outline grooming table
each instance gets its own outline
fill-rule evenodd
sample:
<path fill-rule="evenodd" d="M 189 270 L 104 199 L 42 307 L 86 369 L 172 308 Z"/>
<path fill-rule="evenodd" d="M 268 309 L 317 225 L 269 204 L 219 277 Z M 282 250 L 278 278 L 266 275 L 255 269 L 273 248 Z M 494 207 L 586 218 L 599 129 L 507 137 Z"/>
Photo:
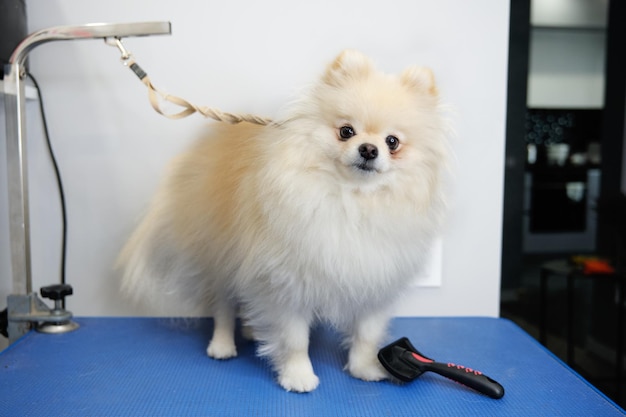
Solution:
<path fill-rule="evenodd" d="M 422 353 L 442 362 L 453 362 L 480 370 L 505 386 L 505 395 L 500 401 L 489 398 L 435 374 L 427 373 L 408 384 L 385 382 L 369 383 L 354 379 L 342 370 L 346 357 L 337 333 L 324 327 L 313 329 L 310 349 L 313 365 L 320 379 L 319 389 L 307 394 L 288 393 L 278 386 L 267 362 L 254 356 L 255 343 L 238 340 L 239 357 L 225 361 L 209 359 L 205 351 L 212 325 L 209 319 L 117 318 L 77 318 L 80 329 L 60 336 L 30 332 L 0 354 L 0 416 L 216 416 L 229 415 L 290 416 L 463 416 L 622 416 L 625 412 L 550 353 L 513 323 L 503 319 L 487 318 L 397 318 L 391 324 L 389 342 L 401 336 L 408 336 Z"/>

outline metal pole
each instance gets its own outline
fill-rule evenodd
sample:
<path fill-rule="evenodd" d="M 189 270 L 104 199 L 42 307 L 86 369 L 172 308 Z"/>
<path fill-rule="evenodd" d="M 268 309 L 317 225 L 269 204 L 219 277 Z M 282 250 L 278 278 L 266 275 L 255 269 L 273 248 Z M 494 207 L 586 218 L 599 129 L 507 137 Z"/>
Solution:
<path fill-rule="evenodd" d="M 7 169 L 10 241 L 13 294 L 28 294 L 32 291 L 29 206 L 28 197 L 27 159 L 25 121 L 25 91 L 23 79 L 24 66 L 18 62 L 6 65 L 4 82 L 6 123 Z"/>

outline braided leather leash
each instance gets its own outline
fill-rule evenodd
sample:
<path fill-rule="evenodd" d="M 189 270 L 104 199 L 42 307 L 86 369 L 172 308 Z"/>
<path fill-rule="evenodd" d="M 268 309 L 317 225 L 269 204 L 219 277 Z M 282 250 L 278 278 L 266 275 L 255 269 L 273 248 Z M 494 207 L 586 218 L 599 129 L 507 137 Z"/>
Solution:
<path fill-rule="evenodd" d="M 156 112 L 170 119 L 181 119 L 197 112 L 205 117 L 231 124 L 236 124 L 242 122 L 247 122 L 259 125 L 267 125 L 272 123 L 271 119 L 249 114 L 237 114 L 229 113 L 205 106 L 197 106 L 179 97 L 164 93 L 155 87 L 152 83 L 146 72 L 136 63 L 132 56 L 125 48 L 119 38 L 106 38 L 104 43 L 118 48 L 122 54 L 121 59 L 122 63 L 133 71 L 135 74 L 148 89 L 148 95 L 151 105 Z M 165 112 L 161 109 L 160 100 L 167 101 L 183 108 L 180 112 L 171 114 Z"/>

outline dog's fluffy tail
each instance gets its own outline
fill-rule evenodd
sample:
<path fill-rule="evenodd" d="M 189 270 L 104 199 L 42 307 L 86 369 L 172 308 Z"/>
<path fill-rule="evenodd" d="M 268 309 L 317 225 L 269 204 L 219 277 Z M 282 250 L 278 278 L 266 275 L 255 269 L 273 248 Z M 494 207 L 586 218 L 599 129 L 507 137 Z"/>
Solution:
<path fill-rule="evenodd" d="M 202 287 L 205 274 L 172 245 L 172 237 L 165 217 L 154 206 L 133 233 L 118 257 L 116 266 L 121 272 L 121 288 L 123 293 L 134 302 L 147 309 L 149 314 L 186 316 L 206 315 L 205 306 L 208 306 L 208 295 Z"/>

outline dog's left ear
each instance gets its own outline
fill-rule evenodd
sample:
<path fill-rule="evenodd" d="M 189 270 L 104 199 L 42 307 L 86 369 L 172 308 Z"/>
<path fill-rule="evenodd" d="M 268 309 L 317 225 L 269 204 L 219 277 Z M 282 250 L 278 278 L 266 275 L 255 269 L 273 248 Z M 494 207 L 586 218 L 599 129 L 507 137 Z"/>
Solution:
<path fill-rule="evenodd" d="M 374 67 L 372 61 L 362 53 L 355 50 L 344 50 L 328 67 L 323 78 L 324 82 L 330 85 L 337 86 L 342 85 L 345 80 L 362 78 L 368 76 L 372 71 Z"/>
<path fill-rule="evenodd" d="M 413 90 L 422 93 L 426 93 L 435 96 L 438 94 L 433 73 L 429 68 L 416 66 L 412 66 L 403 71 L 400 77 L 401 80 L 404 85 Z"/>

